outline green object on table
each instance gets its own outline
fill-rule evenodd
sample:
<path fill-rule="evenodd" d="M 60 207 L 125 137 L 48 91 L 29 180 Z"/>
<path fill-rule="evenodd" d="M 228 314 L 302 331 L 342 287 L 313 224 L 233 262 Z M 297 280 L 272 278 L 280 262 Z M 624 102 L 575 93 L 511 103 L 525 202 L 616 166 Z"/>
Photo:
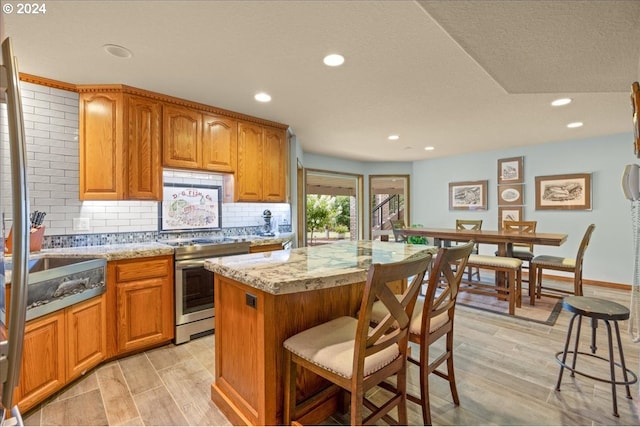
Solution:
<path fill-rule="evenodd" d="M 426 245 L 427 241 L 426 237 L 422 236 L 418 236 L 412 235 L 411 236 L 407 236 L 406 242 L 412 244 L 419 244 Z M 411 228 L 423 228 L 425 227 L 421 224 L 413 224 L 412 223 Z"/>

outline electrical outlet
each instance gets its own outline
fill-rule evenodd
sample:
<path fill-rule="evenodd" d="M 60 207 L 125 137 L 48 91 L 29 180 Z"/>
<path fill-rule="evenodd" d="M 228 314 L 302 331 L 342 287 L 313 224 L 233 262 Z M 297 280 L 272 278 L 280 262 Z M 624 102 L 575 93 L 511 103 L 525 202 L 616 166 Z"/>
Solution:
<path fill-rule="evenodd" d="M 90 219 L 88 218 L 73 218 L 73 231 L 90 231 Z"/>

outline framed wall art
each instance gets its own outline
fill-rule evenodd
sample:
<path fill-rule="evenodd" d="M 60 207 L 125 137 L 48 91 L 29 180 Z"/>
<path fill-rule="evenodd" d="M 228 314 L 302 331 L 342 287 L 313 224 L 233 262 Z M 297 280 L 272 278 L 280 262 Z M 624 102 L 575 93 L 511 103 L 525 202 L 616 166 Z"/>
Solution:
<path fill-rule="evenodd" d="M 163 190 L 163 201 L 159 203 L 159 231 L 215 230 L 221 228 L 221 208 L 222 186 L 194 185 L 165 183 Z"/>
<path fill-rule="evenodd" d="M 562 175 L 540 176 L 535 178 L 535 187 L 536 210 L 591 210 L 591 173 L 580 173 L 578 174 L 568 174 Z"/>
<path fill-rule="evenodd" d="M 524 184 L 509 184 L 507 185 L 498 185 L 498 206 L 516 206 L 524 204 Z"/>
<path fill-rule="evenodd" d="M 514 157 L 512 158 L 498 159 L 498 184 L 521 183 L 524 181 L 524 157 Z"/>
<path fill-rule="evenodd" d="M 449 208 L 453 210 L 487 210 L 487 191 L 488 183 L 487 179 L 482 181 L 455 182 L 449 183 Z"/>
<path fill-rule="evenodd" d="M 523 206 L 517 207 L 498 207 L 498 229 L 502 231 L 504 221 L 519 221 L 523 220 Z"/>

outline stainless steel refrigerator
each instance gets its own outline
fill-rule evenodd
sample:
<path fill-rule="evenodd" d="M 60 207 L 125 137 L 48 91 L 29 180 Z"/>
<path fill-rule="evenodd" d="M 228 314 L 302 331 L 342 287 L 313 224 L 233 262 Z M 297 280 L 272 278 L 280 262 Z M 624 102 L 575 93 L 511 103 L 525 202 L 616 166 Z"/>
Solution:
<path fill-rule="evenodd" d="M 2 394 L 1 398 L 2 410 L 1 425 L 24 425 L 17 405 L 13 404 L 14 389 L 18 383 L 20 374 L 26 312 L 29 244 L 29 235 L 30 227 L 27 215 L 28 209 L 27 179 L 23 117 L 17 61 L 13 53 L 10 37 L 2 41 L 2 67 L 0 71 L 1 81 L 0 88 L 1 102 L 6 104 L 6 114 L 2 114 L 3 125 L 8 127 L 8 140 L 2 142 L 8 144 L 8 149 L 1 147 L 0 156 L 8 153 L 9 161 L 0 158 L 0 168 L 5 167 L 9 170 L 0 170 L 0 176 L 6 174 L 10 175 L 11 186 L 0 185 L 0 199 L 12 207 L 8 213 L 2 205 L 3 223 L 0 250 L 0 314 L 0 332 L 2 336 L 0 344 L 0 379 L 2 383 Z M 5 215 L 10 218 L 12 230 L 11 279 L 11 293 L 10 302 L 5 300 L 5 280 L 7 276 L 5 257 Z M 8 303 L 10 306 L 8 323 L 5 314 Z M 10 191 L 11 195 L 3 194 Z"/>

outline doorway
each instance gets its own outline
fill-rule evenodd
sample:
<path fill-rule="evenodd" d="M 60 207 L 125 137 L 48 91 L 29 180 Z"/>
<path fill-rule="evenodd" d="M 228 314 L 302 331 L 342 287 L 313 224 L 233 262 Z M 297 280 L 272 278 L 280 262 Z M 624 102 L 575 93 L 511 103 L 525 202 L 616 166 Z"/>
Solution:
<path fill-rule="evenodd" d="M 363 234 L 362 225 L 362 207 L 363 175 L 357 175 L 323 170 L 305 169 L 305 193 L 304 197 L 306 246 L 311 246 L 334 243 L 345 239 L 352 240 L 362 239 Z"/>
<path fill-rule="evenodd" d="M 370 224 L 370 240 L 394 240 L 391 220 L 402 220 L 406 225 L 410 225 L 410 220 L 409 216 L 410 208 L 409 200 L 410 188 L 410 179 L 409 175 L 369 175 L 369 182 L 370 208 L 371 215 Z"/>

